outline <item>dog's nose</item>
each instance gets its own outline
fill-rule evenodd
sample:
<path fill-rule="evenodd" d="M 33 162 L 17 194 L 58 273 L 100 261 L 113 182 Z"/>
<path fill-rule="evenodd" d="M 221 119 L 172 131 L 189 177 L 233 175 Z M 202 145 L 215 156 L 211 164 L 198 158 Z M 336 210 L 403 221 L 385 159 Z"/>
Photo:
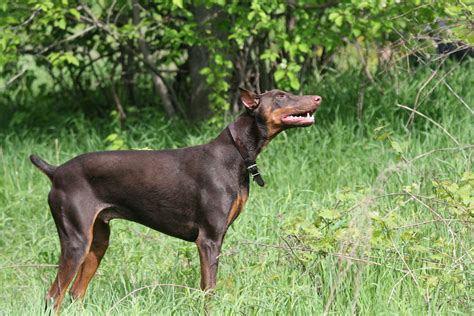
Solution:
<path fill-rule="evenodd" d="M 320 105 L 320 104 L 322 100 L 323 99 L 319 96 L 313 96 L 313 101 L 314 101 L 316 105 Z"/>

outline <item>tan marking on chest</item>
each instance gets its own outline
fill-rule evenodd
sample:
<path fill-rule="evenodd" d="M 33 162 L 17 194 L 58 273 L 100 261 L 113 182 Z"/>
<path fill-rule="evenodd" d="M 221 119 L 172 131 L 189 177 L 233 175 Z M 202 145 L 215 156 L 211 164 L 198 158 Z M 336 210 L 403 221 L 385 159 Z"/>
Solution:
<path fill-rule="evenodd" d="M 243 194 L 238 194 L 236 199 L 233 202 L 229 211 L 227 219 L 227 226 L 230 226 L 233 222 L 239 215 L 243 208 L 246 202 L 248 197 L 248 196 L 247 192 Z"/>

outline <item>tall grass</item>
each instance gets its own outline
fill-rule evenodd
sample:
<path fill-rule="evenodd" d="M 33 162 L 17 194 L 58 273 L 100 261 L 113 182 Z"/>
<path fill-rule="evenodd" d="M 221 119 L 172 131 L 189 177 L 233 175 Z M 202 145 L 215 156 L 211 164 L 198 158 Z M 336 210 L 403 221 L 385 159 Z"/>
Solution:
<path fill-rule="evenodd" d="M 206 304 L 216 314 L 370 314 L 472 314 L 472 221 L 473 209 L 472 142 L 474 134 L 472 114 L 459 98 L 472 107 L 473 99 L 474 65 L 464 64 L 441 69 L 430 79 L 433 71 L 424 67 L 414 72 L 398 71 L 388 74 L 365 92 L 362 116 L 357 117 L 356 102 L 360 79 L 358 74 L 329 75 L 304 91 L 323 95 L 324 101 L 315 126 L 286 132 L 276 138 L 258 159 L 267 184 L 264 190 L 252 184 L 250 198 L 243 212 L 228 232 L 221 257 L 216 294 L 211 299 L 198 289 L 199 279 L 198 257 L 194 244 L 172 238 L 131 222 L 113 221 L 110 247 L 89 289 L 84 303 L 65 301 L 62 309 L 65 315 L 129 314 L 204 314 Z M 186 128 L 182 121 L 167 122 L 154 113 L 133 114 L 128 125 L 119 132 L 113 125 L 76 116 L 63 125 L 21 130 L 3 130 L 0 140 L 0 284 L 0 313 L 7 315 L 42 314 L 43 298 L 55 275 L 59 248 L 56 230 L 46 202 L 50 182 L 29 163 L 28 155 L 34 152 L 52 163 L 59 164 L 82 152 L 107 149 L 114 142 L 106 137 L 113 133 L 129 148 L 173 148 L 208 142 L 222 127 L 195 126 Z M 414 107 L 416 101 L 419 113 L 410 127 L 406 125 L 411 112 L 400 106 Z"/>

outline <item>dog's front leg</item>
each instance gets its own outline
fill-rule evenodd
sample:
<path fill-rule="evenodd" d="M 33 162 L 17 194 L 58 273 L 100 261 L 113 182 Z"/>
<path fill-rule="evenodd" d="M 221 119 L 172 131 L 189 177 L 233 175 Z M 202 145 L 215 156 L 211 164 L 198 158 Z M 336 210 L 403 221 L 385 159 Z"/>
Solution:
<path fill-rule="evenodd" d="M 222 243 L 222 237 L 216 238 L 210 238 L 205 235 L 200 233 L 199 237 L 196 241 L 199 253 L 201 270 L 201 290 L 212 290 L 216 285 L 216 278 L 218 267 L 218 261 Z"/>

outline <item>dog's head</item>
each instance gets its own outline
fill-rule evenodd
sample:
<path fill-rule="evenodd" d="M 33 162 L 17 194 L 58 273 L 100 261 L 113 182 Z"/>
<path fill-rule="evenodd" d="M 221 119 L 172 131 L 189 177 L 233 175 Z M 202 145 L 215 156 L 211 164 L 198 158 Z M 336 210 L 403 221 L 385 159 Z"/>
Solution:
<path fill-rule="evenodd" d="M 293 127 L 305 127 L 315 123 L 314 114 L 321 104 L 322 98 L 316 95 L 299 96 L 280 90 L 272 90 L 259 95 L 251 91 L 244 89 L 240 89 L 240 94 L 241 100 L 246 108 L 261 121 L 265 122 L 267 129 L 269 138 L 271 139 L 282 130 Z"/>

